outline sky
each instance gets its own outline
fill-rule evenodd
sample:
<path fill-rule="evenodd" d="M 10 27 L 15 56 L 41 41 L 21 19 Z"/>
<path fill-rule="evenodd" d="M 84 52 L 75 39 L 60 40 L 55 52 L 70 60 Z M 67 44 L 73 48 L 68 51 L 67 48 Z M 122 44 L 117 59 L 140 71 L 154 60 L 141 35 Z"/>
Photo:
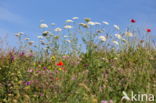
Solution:
<path fill-rule="evenodd" d="M 63 24 L 64 21 L 73 17 L 78 17 L 82 19 L 86 17 L 92 18 L 92 20 L 99 21 L 107 21 L 111 24 L 117 24 L 121 26 L 121 28 L 125 28 L 129 23 L 129 20 L 133 18 L 137 21 L 137 24 L 146 28 L 151 28 L 153 34 L 156 33 L 156 0 L 0 0 L 0 37 L 5 37 L 7 34 L 7 37 L 11 43 L 12 44 L 16 45 L 15 36 L 14 36 L 16 32 L 23 32 L 33 36 L 37 36 L 40 31 L 39 26 L 41 22 L 39 21 L 44 20 L 45 23 L 49 24 L 54 22 L 55 23 L 59 25 Z"/>

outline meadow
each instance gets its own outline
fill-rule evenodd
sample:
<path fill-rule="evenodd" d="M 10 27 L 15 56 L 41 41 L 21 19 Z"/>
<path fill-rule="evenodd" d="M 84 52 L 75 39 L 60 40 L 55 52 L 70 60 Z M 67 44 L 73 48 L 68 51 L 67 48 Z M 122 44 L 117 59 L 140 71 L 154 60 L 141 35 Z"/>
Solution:
<path fill-rule="evenodd" d="M 143 93 L 156 95 L 156 52 L 154 39 L 152 37 L 152 31 L 150 28 L 138 29 L 136 20 L 134 19 L 128 20 L 129 24 L 124 30 L 117 25 L 113 25 L 106 21 L 100 22 L 94 22 L 89 18 L 85 18 L 81 23 L 79 17 L 73 17 L 72 19 L 66 20 L 63 26 L 59 27 L 54 23 L 50 24 L 42 23 L 40 25 L 41 32 L 40 35 L 34 34 L 38 38 L 34 39 L 30 35 L 20 32 L 15 35 L 18 40 L 18 47 L 14 48 L 5 47 L 0 49 L 0 103 L 135 103 L 135 101 L 122 100 L 123 94 L 126 92 L 129 96 L 132 90 L 135 93 Z M 145 101 L 139 101 L 136 103 L 156 103 L 156 102 Z"/>

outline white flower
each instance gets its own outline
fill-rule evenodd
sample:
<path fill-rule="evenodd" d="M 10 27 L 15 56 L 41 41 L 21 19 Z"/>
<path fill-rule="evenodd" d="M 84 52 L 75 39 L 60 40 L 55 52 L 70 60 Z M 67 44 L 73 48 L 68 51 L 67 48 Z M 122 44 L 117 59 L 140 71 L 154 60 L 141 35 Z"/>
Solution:
<path fill-rule="evenodd" d="M 44 31 L 42 34 L 43 36 L 47 36 L 49 33 L 49 31 Z"/>
<path fill-rule="evenodd" d="M 125 35 L 129 37 L 133 37 L 133 33 L 129 32 L 125 32 Z"/>
<path fill-rule="evenodd" d="M 64 38 L 68 38 L 72 36 L 69 36 L 65 35 Z"/>
<path fill-rule="evenodd" d="M 71 19 L 75 20 L 79 19 L 79 17 L 74 17 Z"/>
<path fill-rule="evenodd" d="M 16 35 L 17 37 L 23 35 L 25 33 L 21 32 L 18 32 Z"/>
<path fill-rule="evenodd" d="M 35 42 L 33 41 L 29 41 L 28 44 L 31 45 Z"/>
<path fill-rule="evenodd" d="M 62 30 L 61 28 L 55 28 L 54 31 L 59 32 L 63 31 Z"/>
<path fill-rule="evenodd" d="M 93 26 L 96 25 L 100 25 L 102 23 L 96 22 L 89 21 L 88 24 Z"/>
<path fill-rule="evenodd" d="M 118 39 L 122 39 L 122 36 L 119 34 L 115 34 L 115 35 Z"/>
<path fill-rule="evenodd" d="M 64 27 L 65 29 L 69 29 L 74 28 L 70 25 L 65 25 Z"/>
<path fill-rule="evenodd" d="M 66 20 L 66 23 L 70 23 L 74 21 L 73 20 Z"/>
<path fill-rule="evenodd" d="M 96 25 L 95 22 L 89 21 L 88 24 L 93 26 Z"/>
<path fill-rule="evenodd" d="M 125 39 L 123 38 L 122 38 L 121 40 L 125 43 L 129 42 Z"/>
<path fill-rule="evenodd" d="M 119 43 L 117 41 L 113 40 L 112 42 L 117 45 L 119 45 Z"/>
<path fill-rule="evenodd" d="M 102 24 L 98 22 L 94 22 L 96 26 L 97 25 L 101 25 Z"/>
<path fill-rule="evenodd" d="M 99 39 L 104 42 L 106 41 L 106 37 L 104 36 L 99 36 Z"/>
<path fill-rule="evenodd" d="M 48 28 L 48 25 L 46 24 L 40 24 L 40 28 Z"/>
<path fill-rule="evenodd" d="M 71 41 L 70 40 L 66 40 L 66 42 L 71 43 Z"/>
<path fill-rule="evenodd" d="M 30 38 L 25 38 L 25 40 L 30 40 Z"/>
<path fill-rule="evenodd" d="M 37 38 L 42 39 L 44 37 L 42 36 L 37 36 Z"/>
<path fill-rule="evenodd" d="M 79 25 L 85 28 L 88 28 L 88 25 L 84 23 L 80 23 Z"/>
<path fill-rule="evenodd" d="M 114 25 L 114 28 L 118 30 L 120 30 L 120 27 L 118 25 Z"/>
<path fill-rule="evenodd" d="M 109 23 L 105 21 L 104 21 L 101 23 L 108 25 L 109 25 Z"/>

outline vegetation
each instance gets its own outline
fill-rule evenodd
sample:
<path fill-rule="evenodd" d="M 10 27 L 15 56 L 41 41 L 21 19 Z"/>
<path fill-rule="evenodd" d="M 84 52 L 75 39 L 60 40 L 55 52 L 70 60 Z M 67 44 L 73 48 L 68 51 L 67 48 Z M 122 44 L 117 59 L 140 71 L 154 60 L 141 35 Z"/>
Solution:
<path fill-rule="evenodd" d="M 91 21 L 92 20 L 86 17 L 83 23 L 78 23 L 78 17 L 74 17 L 73 20 L 67 20 L 65 24 L 64 28 L 56 28 L 53 23 L 51 27 L 43 22 L 40 26 L 43 29 L 42 36 L 38 36 L 38 39 L 34 41 L 30 40 L 29 36 L 23 33 L 17 33 L 16 35 L 19 40 L 20 45 L 19 49 L 9 49 L 5 48 L 0 50 L 0 103 L 129 103 L 130 101 L 121 100 L 124 90 L 129 96 L 132 90 L 135 93 L 147 93 L 156 95 L 156 54 L 155 45 L 151 38 L 151 30 L 149 29 L 139 31 L 135 28 L 136 22 L 133 18 L 129 27 L 123 32 L 118 25 L 114 25 L 114 28 L 110 29 L 108 21 L 100 23 Z M 55 28 L 51 32 L 48 28 Z M 143 102 L 147 103 L 148 101 Z"/>

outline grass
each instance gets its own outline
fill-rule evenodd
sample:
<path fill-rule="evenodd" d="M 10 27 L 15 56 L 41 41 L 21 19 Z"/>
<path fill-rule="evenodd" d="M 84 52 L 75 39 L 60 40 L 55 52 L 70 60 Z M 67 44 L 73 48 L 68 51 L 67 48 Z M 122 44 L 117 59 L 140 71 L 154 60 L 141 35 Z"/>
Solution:
<path fill-rule="evenodd" d="M 61 37 L 61 33 L 56 35 L 48 32 L 45 36 L 45 31 L 43 36 L 47 42 L 42 41 L 33 47 L 33 42 L 27 41 L 27 40 L 23 42 L 22 34 L 17 35 L 21 44 L 19 49 L 10 49 L 6 51 L 1 48 L 0 55 L 0 103 L 129 103 L 133 101 L 121 101 L 123 94 L 124 90 L 129 96 L 132 90 L 135 93 L 152 94 L 156 96 L 156 61 L 156 51 L 154 45 L 151 41 L 148 36 L 151 34 L 144 34 L 147 38 L 142 38 L 137 35 L 133 32 L 133 37 L 126 37 L 124 33 L 120 33 L 123 38 L 114 38 L 109 35 L 105 32 L 99 32 L 103 30 L 103 28 L 97 26 L 95 28 L 89 27 L 90 18 L 86 18 L 84 24 L 81 24 L 82 28 L 78 26 L 72 30 L 68 30 L 63 33 L 66 33 L 72 37 L 68 43 Z M 98 40 L 98 35 L 105 35 L 106 41 L 102 39 Z M 120 44 L 113 44 L 111 40 L 117 41 Z M 85 34 L 85 36 L 74 36 L 81 34 Z M 146 103 L 150 101 L 148 101 L 138 102 L 141 103 Z M 85 50 L 79 47 L 79 46 L 85 47 Z M 94 32 L 98 30 L 98 34 Z"/>

